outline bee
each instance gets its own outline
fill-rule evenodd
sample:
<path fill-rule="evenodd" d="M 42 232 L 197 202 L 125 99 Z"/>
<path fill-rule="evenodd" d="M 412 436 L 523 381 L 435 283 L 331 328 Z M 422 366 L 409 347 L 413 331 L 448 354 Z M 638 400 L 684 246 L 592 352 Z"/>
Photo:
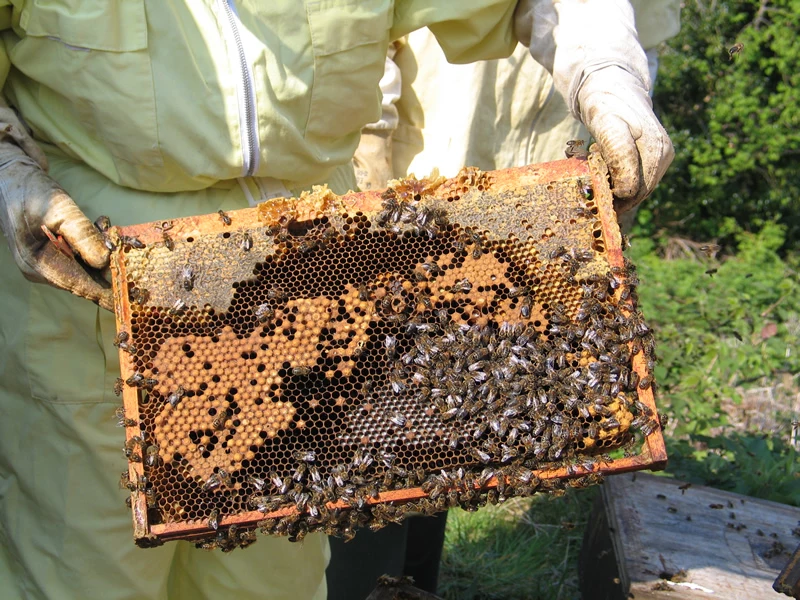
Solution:
<path fill-rule="evenodd" d="M 593 200 L 593 190 L 591 186 L 591 182 L 584 178 L 577 178 L 577 185 L 580 192 L 586 200 Z"/>
<path fill-rule="evenodd" d="M 218 213 L 220 219 L 225 226 L 227 226 L 231 225 L 231 219 L 226 213 L 226 212 L 219 208 Z"/>
<path fill-rule="evenodd" d="M 457 293 L 461 292 L 465 293 L 469 293 L 472 289 L 472 285 L 468 278 L 463 278 L 455 283 L 450 290 L 453 293 Z"/>
<path fill-rule="evenodd" d="M 407 387 L 403 379 L 403 375 L 401 371 L 397 370 L 393 370 L 390 374 L 388 378 L 390 384 L 394 393 L 398 394 L 406 390 Z"/>
<path fill-rule="evenodd" d="M 699 246 L 699 250 L 709 258 L 714 258 L 721 248 L 721 246 L 716 244 L 709 244 L 705 245 Z"/>
<path fill-rule="evenodd" d="M 222 487 L 231 487 L 232 484 L 232 480 L 229 474 L 223 469 L 219 469 L 216 473 L 212 473 L 205 482 L 202 488 L 205 491 L 213 491 Z"/>
<path fill-rule="evenodd" d="M 296 376 L 303 377 L 309 377 L 312 371 L 310 367 L 304 366 L 300 366 L 292 368 L 292 374 Z"/>
<path fill-rule="evenodd" d="M 248 232 L 244 232 L 240 243 L 240 247 L 243 251 L 247 252 L 251 250 L 253 246 L 253 238 Z"/>
<path fill-rule="evenodd" d="M 296 460 L 309 463 L 313 463 L 316 459 L 316 455 L 314 451 L 308 450 L 298 450 L 293 453 L 293 458 Z"/>
<path fill-rule="evenodd" d="M 735 56 L 737 56 L 744 48 L 744 43 L 739 42 L 731 46 L 728 50 L 730 60 L 733 60 Z"/>
<path fill-rule="evenodd" d="M 111 225 L 111 222 L 108 216 L 100 215 L 94 222 L 95 227 L 102 233 L 107 232 Z"/>
<path fill-rule="evenodd" d="M 134 436 L 127 440 L 123 447 L 123 452 L 127 459 L 133 462 L 141 462 L 141 456 L 133 452 L 137 446 L 141 449 L 143 442 L 142 438 L 139 436 Z"/>
<path fill-rule="evenodd" d="M 144 375 L 138 372 L 134 372 L 125 382 L 128 386 L 135 387 L 143 387 L 145 379 Z"/>
<path fill-rule="evenodd" d="M 219 527 L 219 513 L 218 509 L 213 509 L 210 514 L 207 520 L 207 526 L 213 530 L 217 531 Z"/>
<path fill-rule="evenodd" d="M 183 387 L 179 385 L 177 389 L 170 393 L 166 401 L 174 408 L 176 407 L 181 398 L 185 395 L 185 391 Z"/>
<path fill-rule="evenodd" d="M 115 416 L 117 420 L 117 426 L 122 427 L 134 427 L 138 425 L 136 421 L 125 416 L 125 411 L 124 407 L 120 406 L 115 411 Z"/>
<path fill-rule="evenodd" d="M 113 251 L 116 250 L 116 245 L 109 237 L 104 235 L 103 238 L 103 242 L 105 246 L 109 251 Z"/>
<path fill-rule="evenodd" d="M 388 360 L 394 360 L 397 355 L 397 341 L 395 337 L 390 335 L 386 335 L 384 342 L 385 347 Z"/>
<path fill-rule="evenodd" d="M 228 414 L 227 409 L 217 415 L 212 421 L 212 428 L 217 431 L 223 430 L 228 419 Z"/>
<path fill-rule="evenodd" d="M 124 381 L 121 377 L 117 377 L 115 380 L 114 389 L 114 393 L 116 396 L 120 396 L 122 392 L 124 383 Z"/>
<path fill-rule="evenodd" d="M 146 447 L 145 453 L 144 464 L 149 467 L 154 467 L 158 465 L 160 460 L 159 453 L 159 447 L 154 444 Z"/>
<path fill-rule="evenodd" d="M 443 274 L 444 272 L 440 266 L 434 261 L 430 261 L 422 264 L 422 268 L 432 277 L 435 277 Z"/>
<path fill-rule="evenodd" d="M 267 299 L 278 303 L 287 300 L 288 294 L 278 287 L 271 287 L 267 292 Z"/>
<path fill-rule="evenodd" d="M 275 311 L 271 307 L 269 303 L 265 303 L 258 306 L 254 312 L 254 316 L 255 315 L 259 323 L 263 324 L 273 319 L 275 315 Z"/>
<path fill-rule="evenodd" d="M 711 277 L 713 277 L 713 275 L 717 273 L 718 269 L 716 268 L 711 268 L 705 271 L 705 273 Z"/>
<path fill-rule="evenodd" d="M 402 414 L 398 412 L 392 413 L 389 418 L 389 421 L 393 424 L 399 427 L 404 427 L 408 421 L 406 417 Z"/>
<path fill-rule="evenodd" d="M 137 287 L 130 291 L 131 302 L 142 305 L 146 303 L 149 298 L 149 293 L 146 289 Z"/>
<path fill-rule="evenodd" d="M 528 318 L 531 316 L 531 312 L 532 300 L 531 296 L 524 296 L 520 304 L 520 315 L 524 318 Z"/>
<path fill-rule="evenodd" d="M 248 481 L 257 491 L 262 492 L 266 489 L 267 485 L 267 480 L 253 476 L 249 476 Z"/>
<path fill-rule="evenodd" d="M 356 345 L 351 354 L 351 357 L 356 359 L 362 356 L 366 352 L 367 344 L 367 340 L 360 340 Z"/>
<path fill-rule="evenodd" d="M 162 237 L 162 242 L 164 246 L 170 251 L 174 251 L 174 242 L 170 235 L 166 231 L 162 231 L 161 235 Z"/>
<path fill-rule="evenodd" d="M 158 378 L 144 378 L 141 385 L 142 389 L 148 390 L 152 390 L 158 383 Z"/>
<path fill-rule="evenodd" d="M 171 316 L 182 315 L 186 308 L 186 303 L 182 299 L 178 299 L 168 311 L 168 314 Z"/>
<path fill-rule="evenodd" d="M 136 237 L 132 236 L 119 236 L 119 243 L 124 247 L 137 249 L 141 249 L 145 248 L 145 244 Z"/>
<path fill-rule="evenodd" d="M 121 472 L 118 485 L 120 489 L 129 489 L 129 491 L 135 491 L 135 485 L 130 481 L 130 477 L 129 470 L 125 470 Z"/>
<path fill-rule="evenodd" d="M 374 382 L 370 379 L 366 379 L 362 385 L 361 390 L 362 395 L 366 397 L 370 395 L 372 391 L 374 386 Z"/>
<path fill-rule="evenodd" d="M 298 247 L 298 251 L 302 254 L 308 254 L 313 251 L 320 247 L 320 243 L 318 239 L 306 237 L 301 242 Z"/>
<path fill-rule="evenodd" d="M 587 158 L 588 152 L 583 147 L 585 144 L 585 140 L 579 139 L 569 140 L 566 143 L 566 147 L 565 154 L 567 158 Z"/>
<path fill-rule="evenodd" d="M 116 336 L 113 343 L 115 347 L 120 347 L 120 344 L 124 343 L 128 341 L 130 336 L 129 336 L 128 332 L 124 331 L 120 331 Z"/>
<path fill-rule="evenodd" d="M 189 265 L 185 265 L 182 270 L 181 275 L 183 288 L 187 291 L 192 291 L 194 287 L 195 275 L 194 269 Z"/>
<path fill-rule="evenodd" d="M 647 375 L 641 379 L 638 386 L 640 390 L 645 390 L 651 386 L 652 382 L 652 376 L 650 375 Z"/>

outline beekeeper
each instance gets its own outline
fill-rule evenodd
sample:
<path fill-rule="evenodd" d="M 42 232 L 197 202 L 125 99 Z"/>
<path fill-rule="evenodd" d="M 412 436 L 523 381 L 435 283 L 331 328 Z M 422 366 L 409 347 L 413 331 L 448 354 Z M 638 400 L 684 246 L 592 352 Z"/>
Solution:
<path fill-rule="evenodd" d="M 111 389 L 118 374 L 114 316 L 83 299 L 110 309 L 112 297 L 100 272 L 108 263 L 108 251 L 90 221 L 103 213 L 120 225 L 236 209 L 325 182 L 338 194 L 356 186 L 350 162 L 363 126 L 380 118 L 379 83 L 389 42 L 428 25 L 452 62 L 468 62 L 510 55 L 519 35 L 541 63 L 554 70 L 557 88 L 567 93 L 591 130 L 609 152 L 617 193 L 636 200 L 656 183 L 672 156 L 668 139 L 650 110 L 644 59 L 624 42 L 633 34 L 632 14 L 625 3 L 596 0 L 549 2 L 501 0 L 399 0 L 292 2 L 159 2 L 147 0 L 0 0 L 0 78 L 8 106 L 0 108 L 0 224 L 8 242 L 0 251 L 0 573 L 4 598 L 181 598 L 185 597 L 324 598 L 328 545 L 323 535 L 310 535 L 301 545 L 263 536 L 252 548 L 227 555 L 201 552 L 182 542 L 142 551 L 132 544 L 130 519 L 114 474 L 123 468 L 122 434 L 111 419 L 118 402 Z M 42 226 L 73 249 L 77 259 L 61 253 L 45 234 Z M 610 27 L 593 35 L 601 13 Z"/>
<path fill-rule="evenodd" d="M 622 196 L 620 222 L 629 229 L 635 210 L 629 210 L 652 189 L 671 159 L 671 149 L 663 133 L 649 134 L 647 125 L 654 125 L 650 105 L 643 92 L 651 92 L 658 65 L 657 46 L 680 31 L 680 0 L 632 0 L 633 22 L 626 2 L 597 3 L 540 2 L 529 6 L 535 18 L 520 20 L 520 39 L 538 38 L 531 50 L 520 44 L 509 58 L 465 64 L 450 64 L 429 29 L 418 30 L 390 46 L 381 83 L 383 112 L 379 120 L 366 126 L 353 160 L 360 188 L 384 188 L 388 179 L 414 173 L 421 178 L 435 169 L 449 178 L 467 165 L 489 170 L 564 159 L 567 140 L 590 138 L 584 119 L 601 142 L 605 158 L 634 173 L 642 165 L 640 184 L 630 176 L 615 175 L 615 193 Z M 413 518 L 376 532 L 366 532 L 347 544 L 331 539 L 332 558 L 328 570 L 329 591 L 336 600 L 364 596 L 369 582 L 382 573 L 414 576 L 417 586 L 435 594 L 447 513 L 431 518 Z M 584 84 L 570 80 L 579 70 L 557 73 L 554 86 L 553 66 L 583 63 Z M 355 569 L 367 575 L 363 581 L 353 576 Z M 650 181 L 644 173 L 649 164 L 654 173 Z M 590 71 L 604 70 L 590 77 Z M 648 153 L 637 160 L 638 152 Z"/>

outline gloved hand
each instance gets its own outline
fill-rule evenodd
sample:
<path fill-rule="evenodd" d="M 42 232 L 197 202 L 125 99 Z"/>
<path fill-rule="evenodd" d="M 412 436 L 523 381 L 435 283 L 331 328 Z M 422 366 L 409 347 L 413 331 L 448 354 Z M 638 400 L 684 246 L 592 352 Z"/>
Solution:
<path fill-rule="evenodd" d="M 42 152 L 25 130 L 11 109 L 4 105 L 0 107 L 0 228 L 5 235 L 16 262 L 25 277 L 31 281 L 49 284 L 90 300 L 109 310 L 113 310 L 113 299 L 110 287 L 100 274 L 100 270 L 107 266 L 110 252 L 104 242 L 104 237 L 67 194 L 46 174 L 47 162 Z M 81 260 L 58 249 L 43 230 L 42 226 L 63 240 Z"/>
<path fill-rule="evenodd" d="M 597 142 L 601 153 L 609 168 L 616 209 L 621 213 L 635 207 L 652 192 L 673 159 L 674 152 L 667 134 L 654 114 L 648 93 L 651 85 L 647 59 L 636 34 L 633 10 L 628 0 L 520 0 L 515 15 L 515 31 L 521 42 L 529 47 L 533 57 L 553 74 L 555 88 L 564 96 L 573 115 L 584 123 Z"/>
<path fill-rule="evenodd" d="M 617 211 L 622 213 L 633 208 L 649 195 L 663 176 L 674 157 L 673 146 L 666 132 L 653 113 L 651 100 L 643 83 L 635 76 L 620 67 L 610 66 L 591 73 L 579 90 L 577 95 L 580 118 L 599 145 L 600 151 L 608 167 Z"/>
<path fill-rule="evenodd" d="M 356 179 L 359 189 L 363 191 L 381 189 L 385 188 L 388 181 L 393 178 L 392 167 L 392 132 L 379 130 L 363 130 L 360 142 L 353 159 L 353 163 Z"/>

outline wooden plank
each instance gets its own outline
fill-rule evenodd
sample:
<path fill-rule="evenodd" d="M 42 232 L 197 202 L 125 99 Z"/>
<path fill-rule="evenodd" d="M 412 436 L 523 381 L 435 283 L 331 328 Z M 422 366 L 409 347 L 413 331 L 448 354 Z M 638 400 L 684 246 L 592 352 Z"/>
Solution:
<path fill-rule="evenodd" d="M 639 600 L 688 600 L 718 598 L 729 600 L 755 600 L 780 598 L 772 588 L 773 582 L 788 560 L 797 540 L 792 531 L 800 519 L 800 508 L 780 504 L 701 486 L 692 486 L 682 490 L 680 481 L 646 474 L 609 476 L 602 490 L 611 538 L 617 559 L 621 589 L 630 591 L 627 597 Z"/>

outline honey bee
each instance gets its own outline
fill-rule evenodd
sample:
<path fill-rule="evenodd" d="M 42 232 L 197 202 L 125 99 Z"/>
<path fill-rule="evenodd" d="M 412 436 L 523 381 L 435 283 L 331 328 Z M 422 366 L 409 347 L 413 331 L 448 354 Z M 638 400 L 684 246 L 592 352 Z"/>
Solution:
<path fill-rule="evenodd" d="M 132 374 L 125 382 L 128 386 L 135 387 L 143 387 L 144 382 L 145 378 L 143 374 L 137 371 Z"/>
<path fill-rule="evenodd" d="M 175 316 L 183 314 L 186 308 L 186 303 L 182 299 L 178 299 L 168 311 L 169 316 Z"/>
<path fill-rule="evenodd" d="M 114 388 L 114 392 L 116 396 L 120 396 L 122 392 L 123 389 L 124 381 L 121 377 L 117 377 L 115 380 Z"/>
<path fill-rule="evenodd" d="M 132 236 L 119 236 L 119 243 L 124 247 L 128 248 L 141 249 L 145 248 L 145 244 L 136 237 Z"/>
<path fill-rule="evenodd" d="M 177 389 L 170 393 L 167 398 L 167 402 L 174 408 L 176 407 L 180 400 L 185 394 L 185 391 L 183 387 L 179 385 Z"/>
<path fill-rule="evenodd" d="M 194 269 L 189 265 L 185 265 L 182 270 L 181 275 L 183 288 L 187 291 L 192 291 L 194 287 L 195 275 Z"/>
<path fill-rule="evenodd" d="M 253 237 L 247 232 L 243 232 L 242 239 L 240 243 L 240 247 L 243 251 L 247 252 L 251 250 L 253 246 Z"/>
<path fill-rule="evenodd" d="M 316 455 L 314 451 L 308 450 L 296 450 L 293 455 L 294 459 L 300 461 L 309 463 L 313 463 L 316 459 Z"/>
<path fill-rule="evenodd" d="M 231 225 L 231 219 L 226 213 L 226 212 L 219 208 L 218 213 L 220 219 L 225 226 L 227 226 Z"/>
<path fill-rule="evenodd" d="M 207 520 L 207 526 L 212 529 L 216 531 L 219 527 L 219 513 L 218 509 L 213 509 L 210 514 Z"/>
<path fill-rule="evenodd" d="M 573 140 L 568 140 L 566 143 L 566 147 L 565 154 L 567 158 L 587 158 L 588 154 L 587 150 L 582 147 L 585 145 L 585 140 L 577 139 Z"/>
<path fill-rule="evenodd" d="M 111 222 L 108 216 L 100 215 L 94 222 L 95 227 L 102 233 L 107 232 L 111 225 Z"/>
<path fill-rule="evenodd" d="M 292 374 L 296 376 L 303 377 L 309 377 L 312 371 L 310 367 L 304 366 L 300 366 L 292 368 Z"/>
<path fill-rule="evenodd" d="M 120 406 L 115 411 L 115 416 L 117 420 L 117 426 L 122 427 L 134 427 L 138 425 L 136 421 L 125 416 L 125 411 L 124 407 Z"/>
<path fill-rule="evenodd" d="M 137 485 L 130 481 L 130 477 L 129 470 L 125 470 L 121 472 L 118 485 L 120 489 L 127 489 L 130 491 L 135 491 Z"/>
<path fill-rule="evenodd" d="M 730 60 L 733 60 L 735 56 L 737 56 L 744 48 L 744 43 L 739 42 L 731 46 L 728 50 Z"/>
<path fill-rule="evenodd" d="M 145 451 L 144 464 L 149 467 L 155 467 L 160 463 L 159 448 L 157 445 L 154 444 L 147 447 Z"/>
<path fill-rule="evenodd" d="M 275 311 L 271 307 L 269 303 L 265 303 L 258 306 L 254 312 L 254 316 L 255 315 L 259 323 L 263 324 L 273 319 L 275 315 Z"/>
<path fill-rule="evenodd" d="M 219 431 L 224 429 L 226 423 L 229 417 L 227 409 L 217 415 L 212 421 L 212 427 L 215 431 Z"/>
<path fill-rule="evenodd" d="M 162 231 L 161 235 L 162 237 L 162 242 L 164 246 L 170 251 L 174 251 L 174 242 L 170 235 L 166 231 Z"/>
<path fill-rule="evenodd" d="M 130 291 L 130 295 L 131 301 L 137 304 L 142 305 L 146 303 L 149 298 L 149 292 L 143 288 L 135 287 Z"/>
<path fill-rule="evenodd" d="M 465 293 L 469 293 L 472 289 L 472 285 L 468 278 L 463 278 L 455 283 L 450 290 L 453 293 L 457 293 L 461 292 Z"/>
<path fill-rule="evenodd" d="M 386 335 L 384 342 L 385 347 L 388 360 L 394 360 L 397 355 L 397 341 L 395 337 L 390 335 Z"/>

